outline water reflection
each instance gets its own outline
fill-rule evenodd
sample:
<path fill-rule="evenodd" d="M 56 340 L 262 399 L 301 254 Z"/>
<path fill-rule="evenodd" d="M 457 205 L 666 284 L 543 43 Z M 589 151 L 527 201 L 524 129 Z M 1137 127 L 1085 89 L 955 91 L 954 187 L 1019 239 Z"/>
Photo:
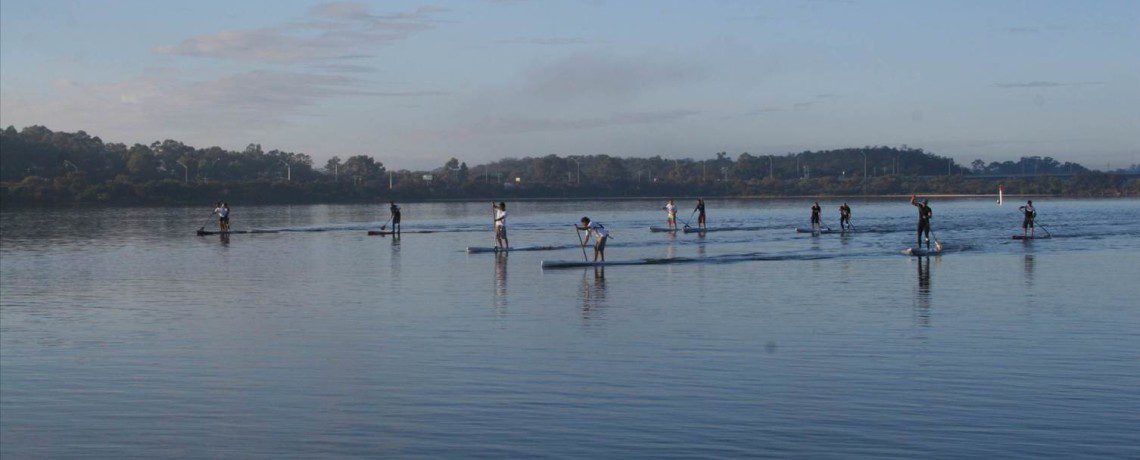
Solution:
<path fill-rule="evenodd" d="M 225 233 L 223 233 L 219 235 L 219 240 L 222 246 L 228 246 L 230 243 L 230 235 Z"/>
<path fill-rule="evenodd" d="M 915 309 L 918 324 L 922 326 L 930 326 L 931 294 L 931 280 L 930 276 L 931 258 L 927 257 L 916 257 L 917 265 L 917 276 L 918 284 Z"/>
<path fill-rule="evenodd" d="M 595 268 L 583 270 L 582 285 L 582 315 L 583 319 L 588 319 L 597 312 L 605 305 L 606 295 L 606 290 L 605 267 L 593 267 Z"/>
<path fill-rule="evenodd" d="M 1034 283 L 1035 260 L 1035 256 L 1032 254 L 1024 254 L 1024 266 L 1025 282 L 1026 286 L 1032 288 Z"/>
<path fill-rule="evenodd" d="M 494 280 L 495 284 L 493 302 L 497 314 L 504 314 L 508 303 L 507 274 L 507 261 L 509 253 L 504 252 L 495 254 Z"/>

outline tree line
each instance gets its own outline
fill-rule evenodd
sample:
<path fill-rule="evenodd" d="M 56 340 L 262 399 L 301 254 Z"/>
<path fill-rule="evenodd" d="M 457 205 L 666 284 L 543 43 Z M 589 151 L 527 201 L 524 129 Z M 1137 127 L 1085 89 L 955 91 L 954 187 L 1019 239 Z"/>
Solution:
<path fill-rule="evenodd" d="M 993 193 L 999 183 L 1009 192 L 1079 196 L 1140 195 L 1140 183 L 1126 173 L 1108 174 L 1092 172 L 1080 164 L 1031 155 L 1012 161 L 986 163 L 979 159 L 966 166 L 919 148 L 877 146 L 768 155 L 716 153 L 705 159 L 636 158 L 605 155 L 551 155 L 504 159 L 471 167 L 455 158 L 432 170 L 391 170 L 370 154 L 331 158 L 319 169 L 308 154 L 265 149 L 255 143 L 238 152 L 217 147 L 197 148 L 171 139 L 145 144 L 106 143 L 84 132 L 56 132 L 39 125 L 17 130 L 11 126 L 0 132 L 0 200 L 5 205 L 61 205 L 83 203 L 130 204 L 170 204 L 211 202 L 219 199 L 245 203 L 371 202 L 393 199 L 548 198 L 686 195 L 725 196 L 772 195 L 838 195 L 932 193 Z"/>

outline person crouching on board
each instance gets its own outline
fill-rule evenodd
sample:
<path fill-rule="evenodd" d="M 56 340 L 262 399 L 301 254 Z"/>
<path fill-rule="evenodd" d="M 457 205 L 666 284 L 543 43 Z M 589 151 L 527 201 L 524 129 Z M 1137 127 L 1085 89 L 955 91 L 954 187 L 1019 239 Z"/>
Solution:
<path fill-rule="evenodd" d="M 675 229 L 676 225 L 677 209 L 673 199 L 669 199 L 665 206 L 662 209 L 666 210 L 667 216 L 667 227 L 670 229 Z"/>
<path fill-rule="evenodd" d="M 223 201 L 218 209 L 219 221 L 219 226 L 222 232 L 230 232 L 230 217 L 229 219 L 230 210 L 227 203 L 224 202 Z"/>
<path fill-rule="evenodd" d="M 581 226 L 574 225 L 577 229 L 586 231 L 586 237 L 583 242 L 583 245 L 588 244 L 592 236 L 594 239 L 594 261 L 596 262 L 600 260 L 604 262 L 605 258 L 604 252 L 607 241 L 609 237 L 609 233 L 602 224 L 593 222 L 587 217 L 583 217 L 581 220 Z"/>
<path fill-rule="evenodd" d="M 1027 204 L 1018 208 L 1024 215 L 1023 224 L 1023 237 L 1031 238 L 1033 236 L 1034 232 L 1036 212 L 1031 200 L 1027 200 Z"/>
<path fill-rule="evenodd" d="M 850 221 L 851 213 L 851 209 L 845 201 L 839 208 L 840 213 L 840 217 L 841 231 L 847 231 L 851 226 Z"/>
<path fill-rule="evenodd" d="M 696 206 L 694 210 L 698 215 L 698 226 L 701 230 L 706 229 L 706 214 L 705 203 L 702 198 L 698 198 Z"/>
<path fill-rule="evenodd" d="M 394 201 L 390 201 L 390 206 L 389 208 L 391 216 L 392 226 L 392 233 L 397 234 L 400 232 L 401 224 L 401 210 L 399 206 L 394 203 Z"/>
<path fill-rule="evenodd" d="M 919 216 L 918 227 L 916 239 L 916 245 L 921 247 L 924 232 L 925 232 L 926 244 L 927 249 L 930 250 L 930 220 L 932 216 L 932 210 L 928 204 L 929 200 L 925 199 L 920 203 L 916 201 L 916 196 L 912 195 L 910 203 L 918 208 Z"/>
<path fill-rule="evenodd" d="M 821 223 L 821 208 L 818 202 L 815 202 L 811 208 L 811 227 L 813 232 L 817 233 L 822 230 Z"/>
<path fill-rule="evenodd" d="M 497 204 L 493 203 L 494 217 L 494 231 L 498 249 L 505 250 L 509 248 L 509 244 L 505 222 L 507 215 L 505 202 L 501 202 Z"/>

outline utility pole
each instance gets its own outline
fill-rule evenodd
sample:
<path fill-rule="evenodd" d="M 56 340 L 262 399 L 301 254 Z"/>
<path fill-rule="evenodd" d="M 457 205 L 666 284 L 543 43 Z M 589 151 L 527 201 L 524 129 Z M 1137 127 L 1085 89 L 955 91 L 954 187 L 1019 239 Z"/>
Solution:
<path fill-rule="evenodd" d="M 769 171 L 769 175 L 770 179 L 774 179 L 774 155 L 769 155 L 770 164 Z"/>
<path fill-rule="evenodd" d="M 390 170 L 389 171 L 389 190 L 393 190 L 394 180 L 394 172 Z"/>
<path fill-rule="evenodd" d="M 861 152 L 863 156 L 864 163 L 864 167 L 863 182 L 864 193 L 866 193 L 867 184 L 868 162 L 867 156 L 866 152 Z"/>
<path fill-rule="evenodd" d="M 188 182 L 188 169 L 186 165 L 180 160 L 176 160 L 176 163 L 184 168 L 184 183 Z"/>
<path fill-rule="evenodd" d="M 291 167 L 288 163 L 283 160 L 279 160 L 279 162 L 284 165 L 287 169 L 287 182 L 291 181 Z"/>

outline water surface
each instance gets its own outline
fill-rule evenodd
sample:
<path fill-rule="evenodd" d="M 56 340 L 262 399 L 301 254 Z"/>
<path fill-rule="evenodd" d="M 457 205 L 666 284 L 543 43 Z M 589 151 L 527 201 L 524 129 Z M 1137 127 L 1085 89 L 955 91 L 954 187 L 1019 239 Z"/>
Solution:
<path fill-rule="evenodd" d="M 466 246 L 492 246 L 489 203 L 404 204 L 405 230 L 434 230 L 397 239 L 365 235 L 388 218 L 383 205 L 234 207 L 233 228 L 279 230 L 263 234 L 197 237 L 209 208 L 3 210 L 0 237 L 0 451 L 4 458 L 95 456 L 540 456 L 608 457 L 725 456 L 1140 456 L 1140 283 L 1140 200 L 1041 200 L 1037 209 L 1054 239 L 1024 243 L 1010 240 L 1020 223 L 1015 205 L 996 206 L 992 200 L 934 200 L 934 230 L 947 249 L 941 257 L 911 258 L 898 252 L 913 243 L 916 210 L 903 201 L 851 201 L 857 233 L 814 237 L 791 230 L 807 223 L 809 201 L 710 200 L 710 225 L 751 227 L 755 230 L 673 235 L 647 232 L 650 225 L 663 225 L 662 203 L 645 201 L 509 203 L 511 243 L 518 245 L 577 243 L 572 223 L 586 214 L 611 228 L 610 259 L 675 258 L 686 263 L 542 271 L 541 259 L 582 259 L 581 250 L 467 255 Z M 839 202 L 823 202 L 825 222 L 835 226 Z"/>

